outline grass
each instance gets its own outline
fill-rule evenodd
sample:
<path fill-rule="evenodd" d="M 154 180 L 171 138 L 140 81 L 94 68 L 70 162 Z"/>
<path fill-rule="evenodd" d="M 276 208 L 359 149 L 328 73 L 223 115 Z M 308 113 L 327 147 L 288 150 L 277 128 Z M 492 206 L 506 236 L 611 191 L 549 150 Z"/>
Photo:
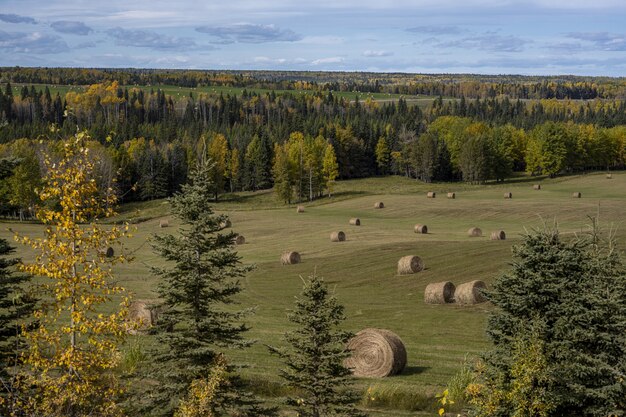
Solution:
<path fill-rule="evenodd" d="M 152 90 L 156 92 L 159 88 L 166 94 L 176 98 L 188 97 L 191 92 L 196 97 L 201 93 L 215 96 L 219 96 L 220 94 L 241 96 L 244 90 L 250 93 L 256 93 L 260 95 L 264 95 L 273 92 L 277 95 L 289 94 L 298 95 L 313 95 L 317 92 L 308 90 L 288 90 L 257 88 L 231 87 L 227 86 L 183 87 L 168 85 L 138 86 L 133 85 L 121 86 L 129 89 L 136 88 L 140 89 L 147 93 Z M 357 98 L 362 102 L 369 98 L 375 101 L 396 101 L 400 98 L 405 98 L 407 103 L 416 104 L 422 107 L 426 107 L 431 104 L 436 97 L 432 96 L 418 95 L 406 95 L 385 93 L 352 92 L 342 91 L 332 93 L 337 97 L 341 97 L 348 100 L 353 101 Z M 88 86 L 76 85 L 28 84 L 12 84 L 13 94 L 16 96 L 20 95 L 22 87 L 26 86 L 29 88 L 34 85 L 38 91 L 43 91 L 47 86 L 53 98 L 58 92 L 62 98 L 70 91 L 79 92 L 85 92 Z"/>
<path fill-rule="evenodd" d="M 241 193 L 224 197 L 215 207 L 216 211 L 229 214 L 235 231 L 245 236 L 247 244 L 236 247 L 243 261 L 257 266 L 243 281 L 245 290 L 238 300 L 241 307 L 255 307 L 255 313 L 246 321 L 252 328 L 248 335 L 258 342 L 245 352 L 231 352 L 232 361 L 248 363 L 243 375 L 270 395 L 283 393 L 277 371 L 282 364 L 269 354 L 266 345 L 280 345 L 283 332 L 291 327 L 285 316 L 302 286 L 301 278 L 316 273 L 324 278 L 347 311 L 346 328 L 355 332 L 367 327 L 379 327 L 393 330 L 404 341 L 408 354 L 408 366 L 400 376 L 378 380 L 359 379 L 357 383 L 364 393 L 373 385 L 379 402 L 365 400 L 373 415 L 388 416 L 416 415 L 416 409 L 431 413 L 434 394 L 442 391 L 450 379 L 457 375 L 466 359 L 470 360 L 489 346 L 485 333 L 486 318 L 492 307 L 487 304 L 466 307 L 426 305 L 423 301 L 423 291 L 428 283 L 449 280 L 457 285 L 479 278 L 489 284 L 507 267 L 511 259 L 511 246 L 518 242 L 526 229 L 557 221 L 561 232 L 569 234 L 583 231 L 589 222 L 587 216 L 600 214 L 601 224 L 618 226 L 617 235 L 623 249 L 626 233 L 622 224 L 626 216 L 626 173 L 614 173 L 612 180 L 606 179 L 603 173 L 548 179 L 519 178 L 508 183 L 477 186 L 461 184 L 427 184 L 400 177 L 379 178 L 338 182 L 334 196 L 306 204 L 305 213 L 296 213 L 295 207 L 278 204 L 271 192 Z M 163 264 L 152 252 L 148 240 L 153 233 L 174 233 L 179 223 L 168 215 L 168 207 L 164 200 L 123 206 L 119 219 L 144 218 L 124 248 L 134 254 L 135 262 L 117 267 L 116 273 L 122 283 L 139 298 L 154 298 L 155 279 L 149 272 L 149 267 Z M 410 254 L 420 255 L 427 270 L 411 276 L 396 276 L 398 258 Z M 0 237 L 11 238 L 8 227 L 30 236 L 41 236 L 42 226 L 34 224 L 6 223 L 0 229 Z M 280 254 L 287 249 L 301 252 L 303 263 L 296 265 L 280 266 Z M 340 229 L 346 233 L 348 241 L 331 244 L 329 234 Z M 489 241 L 490 231 L 506 230 L 507 241 Z M 481 227 L 484 238 L 468 238 L 465 231 L 473 226 Z M 414 234 L 413 227 L 417 223 L 428 225 L 429 235 Z M 359 227 L 347 225 L 350 217 L 360 217 L 363 224 Z M 19 247 L 18 255 L 30 261 L 33 253 Z M 135 365 L 137 353 L 130 349 L 128 366 Z M 170 228 L 159 229 L 159 219 L 169 219 Z M 456 191 L 456 200 L 445 199 L 446 191 Z M 384 201 L 385 208 L 377 211 L 373 206 L 375 201 Z M 437 199 L 426 199 L 426 191 L 437 191 Z M 511 201 L 501 198 L 505 190 L 514 193 Z M 570 198 L 573 191 L 582 191 L 582 199 Z M 532 190 L 532 184 L 537 181 L 543 185 L 540 191 Z M 151 340 L 145 336 L 141 342 L 149 346 Z"/>

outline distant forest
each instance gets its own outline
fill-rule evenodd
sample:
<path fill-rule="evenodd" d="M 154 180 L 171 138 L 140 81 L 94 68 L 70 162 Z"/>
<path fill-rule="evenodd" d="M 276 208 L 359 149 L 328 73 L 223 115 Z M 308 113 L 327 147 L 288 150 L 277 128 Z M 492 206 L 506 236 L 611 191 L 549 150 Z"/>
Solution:
<path fill-rule="evenodd" d="M 172 195 L 186 179 L 189 168 L 206 152 L 216 161 L 216 197 L 224 191 L 255 190 L 276 186 L 278 198 L 287 202 L 318 198 L 334 180 L 378 175 L 401 174 L 427 181 L 459 181 L 480 182 L 506 179 L 516 171 L 549 175 L 594 169 L 623 169 L 626 159 L 626 79 L 597 77 L 550 77 L 297 72 L 42 68 L 1 68 L 0 73 L 0 157 L 14 159 L 13 174 L 0 190 L 0 212 L 28 215 L 34 204 L 34 189 L 42 175 L 42 150 L 54 150 L 56 139 L 85 129 L 93 140 L 93 153 L 98 155 L 100 184 L 113 184 L 123 201 L 154 199 Z M 404 98 L 385 100 L 351 100 L 339 94 L 344 91 L 377 92 L 408 95 L 428 95 L 433 100 L 424 108 Z M 176 97 L 165 93 L 161 86 L 229 86 L 245 88 L 239 95 L 190 92 Z M 46 85 L 83 85 L 85 89 L 52 94 Z M 328 174 L 333 157 L 337 163 L 337 176 Z M 261 92 L 256 89 L 289 90 Z M 21 85 L 16 94 L 14 84 Z"/>

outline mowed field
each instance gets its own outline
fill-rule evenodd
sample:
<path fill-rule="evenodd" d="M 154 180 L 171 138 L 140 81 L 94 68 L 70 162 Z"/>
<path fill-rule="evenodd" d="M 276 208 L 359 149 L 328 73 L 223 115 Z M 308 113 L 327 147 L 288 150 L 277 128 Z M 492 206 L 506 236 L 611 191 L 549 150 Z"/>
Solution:
<path fill-rule="evenodd" d="M 122 86 L 130 90 L 134 88 L 140 89 L 147 93 L 160 89 L 167 95 L 169 95 L 176 99 L 187 97 L 191 93 L 197 98 L 198 94 L 206 94 L 211 96 L 228 95 L 232 95 L 241 96 L 244 91 L 261 95 L 268 94 L 272 92 L 277 95 L 287 94 L 300 95 L 313 95 L 317 92 L 310 90 L 288 90 L 272 89 L 249 87 L 211 86 L 193 87 L 183 87 L 171 85 L 156 85 L 150 86 L 140 85 L 128 85 Z M 438 97 L 423 95 L 406 95 L 386 93 L 353 92 L 345 91 L 335 91 L 333 95 L 352 101 L 356 99 L 363 101 L 369 98 L 372 100 L 382 102 L 394 102 L 403 97 L 408 103 L 418 105 L 423 108 L 428 106 Z M 32 84 L 18 84 L 12 84 L 14 95 L 19 95 L 24 85 L 29 88 L 34 85 L 38 91 L 43 91 L 47 86 L 52 96 L 59 93 L 62 98 L 69 92 L 84 93 L 88 86 L 78 85 Z"/>
<path fill-rule="evenodd" d="M 245 193 L 225 197 L 225 201 L 214 205 L 216 211 L 230 215 L 233 230 L 246 238 L 246 243 L 236 247 L 244 263 L 257 266 L 242 282 L 245 289 L 238 299 L 239 307 L 253 307 L 255 311 L 246 322 L 252 327 L 248 335 L 258 342 L 245 352 L 230 352 L 233 361 L 248 364 L 243 374 L 260 384 L 278 383 L 279 360 L 269 355 L 265 345 L 282 345 L 281 334 L 291 328 L 286 316 L 302 286 L 302 279 L 314 273 L 323 277 L 346 310 L 345 328 L 355 332 L 367 327 L 391 329 L 404 341 L 408 355 L 408 365 L 401 375 L 379 380 L 358 380 L 364 390 L 369 386 L 422 394 L 429 397 L 442 390 L 449 379 L 458 372 L 466 359 L 474 357 L 489 346 L 485 333 L 486 320 L 492 307 L 488 304 L 465 307 L 454 305 L 426 305 L 423 300 L 424 289 L 428 283 L 450 280 L 456 285 L 477 279 L 490 283 L 510 265 L 512 248 L 526 230 L 557 222 L 560 231 L 568 235 L 583 232 L 590 221 L 588 217 L 599 215 L 602 227 L 616 229 L 620 248 L 626 247 L 626 173 L 619 172 L 609 179 L 602 173 L 537 180 L 524 177 L 510 183 L 475 186 L 460 184 L 427 184 L 399 177 L 393 177 L 339 182 L 333 197 L 306 204 L 304 213 L 297 213 L 294 206 L 284 206 L 276 202 L 271 192 Z M 116 267 L 116 273 L 121 283 L 140 299 L 155 299 L 156 279 L 149 273 L 150 266 L 163 265 L 147 242 L 152 234 L 176 233 L 178 222 L 169 215 L 166 201 L 123 206 L 122 218 L 145 217 L 149 219 L 135 225 L 134 236 L 124 243 L 125 249 L 134 255 L 134 262 Z M 426 269 L 414 275 L 397 276 L 397 261 L 404 255 L 417 255 L 423 259 Z M 8 228 L 34 237 L 42 235 L 42 225 L 6 223 L 1 225 L 0 237 L 12 239 Z M 284 266 L 279 263 L 283 251 L 298 251 L 302 257 L 302 264 Z M 332 243 L 329 238 L 332 231 L 345 231 L 348 241 Z M 501 229 L 507 233 L 505 241 L 489 241 L 490 232 Z M 481 227 L 484 237 L 471 238 L 466 235 L 470 227 Z M 428 225 L 429 234 L 414 234 L 413 226 L 418 223 Z M 18 255 L 28 260 L 33 254 L 24 248 L 18 248 Z M 352 216 L 360 218 L 361 226 L 352 226 L 347 223 Z M 170 227 L 161 229 L 158 222 L 168 218 Z M 144 345 L 152 343 L 148 336 L 137 336 Z M 426 191 L 437 191 L 436 199 L 427 199 Z M 456 191 L 456 199 L 446 199 L 447 191 Z M 376 201 L 384 201 L 385 209 L 374 209 Z M 502 198 L 505 191 L 513 192 L 513 199 Z M 572 192 L 582 192 L 582 199 L 572 198 Z M 533 183 L 541 184 L 542 190 L 533 190 Z M 403 415 L 398 411 L 380 415 Z"/>

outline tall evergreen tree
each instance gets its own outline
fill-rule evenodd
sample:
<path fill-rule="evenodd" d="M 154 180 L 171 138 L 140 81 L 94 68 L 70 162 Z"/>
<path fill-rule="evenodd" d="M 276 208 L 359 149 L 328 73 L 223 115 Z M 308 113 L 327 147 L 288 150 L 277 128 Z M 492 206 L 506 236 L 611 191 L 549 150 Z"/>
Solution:
<path fill-rule="evenodd" d="M 153 250 L 170 263 L 169 267 L 152 269 L 160 280 L 158 292 L 162 300 L 163 313 L 157 326 L 159 345 L 164 347 L 156 352 L 154 374 L 160 382 L 148 406 L 156 414 L 170 416 L 188 393 L 194 381 L 206 380 L 219 354 L 219 349 L 248 347 L 251 343 L 242 336 L 249 329 L 241 321 L 250 311 L 232 309 L 233 299 L 242 289 L 239 281 L 252 267 L 240 264 L 240 259 L 233 247 L 236 234 L 232 232 L 224 232 L 224 222 L 227 216 L 214 214 L 208 202 L 214 195 L 214 188 L 211 179 L 214 174 L 214 168 L 211 160 L 203 160 L 190 174 L 190 181 L 170 200 L 173 213 L 181 222 L 180 236 L 162 235 L 154 236 Z M 264 408 L 242 388 L 241 382 L 234 374 L 234 368 L 229 366 L 229 383 L 221 384 L 212 408 L 215 415 L 230 415 L 236 410 L 238 416 L 272 415 L 273 410 Z"/>
<path fill-rule="evenodd" d="M 295 309 L 288 315 L 289 321 L 297 326 L 295 330 L 285 333 L 284 338 L 289 347 L 284 348 L 270 347 L 270 351 L 282 358 L 286 366 L 280 373 L 288 386 L 292 387 L 299 393 L 297 397 L 289 397 L 286 402 L 295 408 L 299 417 L 350 416 L 366 416 L 363 412 L 354 407 L 361 396 L 351 388 L 351 371 L 343 366 L 343 362 L 350 354 L 346 346 L 352 334 L 338 328 L 345 319 L 344 309 L 333 295 L 329 294 L 327 287 L 323 280 L 315 275 L 304 282 L 302 292 L 296 300 Z"/>
<path fill-rule="evenodd" d="M 515 247 L 513 269 L 497 279 L 487 296 L 497 308 L 488 321 L 488 333 L 495 347 L 485 356 L 488 385 L 495 386 L 500 392 L 509 393 L 520 383 L 514 373 L 514 352 L 518 334 L 530 334 L 539 331 L 535 338 L 540 345 L 547 364 L 542 375 L 536 375 L 529 389 L 545 391 L 553 407 L 552 416 L 593 416 L 622 415 L 626 407 L 626 289 L 626 268 L 619 254 L 611 242 L 602 242 L 595 228 L 592 234 L 565 242 L 556 230 L 549 229 L 528 234 L 521 245 Z M 481 415 L 508 416 L 519 404 L 506 401 L 511 396 L 504 395 L 498 411 Z"/>
<path fill-rule="evenodd" d="M 15 398 L 14 392 L 15 386 L 14 382 L 15 373 L 10 369 L 17 366 L 20 353 L 25 344 L 21 336 L 20 321 L 29 316 L 34 309 L 35 301 L 22 286 L 30 279 L 28 275 L 15 273 L 12 268 L 18 263 L 20 259 L 8 257 L 14 252 L 14 248 L 10 246 L 6 240 L 0 238 L 0 415 L 10 415 Z M 9 167 L 14 166 L 14 161 L 2 159 L 0 163 L 0 180 L 6 178 L 11 172 Z"/>

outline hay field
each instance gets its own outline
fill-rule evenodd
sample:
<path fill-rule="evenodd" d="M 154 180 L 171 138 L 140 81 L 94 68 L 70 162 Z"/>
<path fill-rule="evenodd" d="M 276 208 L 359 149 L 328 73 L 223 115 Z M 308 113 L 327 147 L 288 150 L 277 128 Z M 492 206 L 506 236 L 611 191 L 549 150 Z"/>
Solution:
<path fill-rule="evenodd" d="M 569 234 L 583 231 L 589 222 L 587 217 L 599 213 L 603 226 L 616 226 L 621 248 L 626 247 L 626 173 L 620 172 L 608 180 L 603 173 L 540 180 L 543 189 L 536 191 L 532 187 L 537 180 L 478 186 L 458 184 L 428 184 L 397 177 L 339 182 L 334 197 L 307 204 L 304 213 L 297 213 L 294 207 L 275 204 L 271 192 L 241 193 L 215 205 L 216 210 L 230 215 L 233 230 L 245 236 L 247 243 L 235 247 L 245 263 L 255 264 L 256 268 L 244 281 L 245 290 L 239 300 L 242 306 L 256 307 L 256 313 L 249 318 L 250 337 L 259 341 L 250 350 L 231 353 L 233 359 L 250 365 L 243 373 L 260 384 L 277 382 L 278 360 L 268 354 L 265 344 L 279 345 L 282 333 L 290 327 L 285 315 L 301 288 L 301 277 L 316 273 L 325 278 L 346 310 L 346 328 L 355 332 L 368 327 L 390 329 L 404 341 L 408 358 L 407 367 L 401 375 L 381 380 L 360 380 L 364 388 L 372 384 L 431 395 L 442 387 L 461 367 L 465 357 L 475 355 L 488 346 L 485 334 L 485 321 L 491 306 L 484 304 L 469 306 L 424 304 L 424 290 L 429 283 L 451 281 L 456 285 L 480 279 L 489 285 L 511 260 L 511 246 L 518 243 L 524 230 L 557 220 L 561 232 Z M 135 262 L 116 268 L 120 281 L 139 298 L 154 298 L 155 279 L 149 274 L 149 266 L 162 264 L 145 241 L 154 233 L 175 233 L 178 222 L 166 214 L 168 205 L 159 201 L 123 207 L 125 217 L 150 217 L 137 225 L 134 235 L 124 246 L 135 255 Z M 397 276 L 397 261 L 405 255 L 417 255 L 423 260 L 426 270 L 410 275 Z M 33 236 L 41 235 L 41 225 L 6 223 L 1 225 L 0 237 L 10 238 L 9 228 Z M 299 251 L 302 263 L 282 266 L 279 258 L 285 251 Z M 329 234 L 336 231 L 346 232 L 346 242 L 330 242 Z M 482 228 L 483 237 L 468 238 L 466 231 L 473 226 Z M 490 241 L 490 232 L 499 230 L 506 231 L 506 240 Z M 413 228 L 416 223 L 428 224 L 428 234 L 415 234 Z M 361 218 L 361 226 L 348 225 L 351 217 Z M 18 255 L 28 259 L 32 254 L 18 247 Z M 438 199 L 426 198 L 427 191 L 437 191 Z M 159 228 L 159 221 L 169 220 L 169 228 Z M 444 198 L 449 191 L 456 191 L 456 199 Z M 376 201 L 384 202 L 385 209 L 374 209 Z M 513 199 L 503 199 L 505 190 L 513 193 Z M 575 191 L 582 192 L 582 199 L 570 198 Z"/>

